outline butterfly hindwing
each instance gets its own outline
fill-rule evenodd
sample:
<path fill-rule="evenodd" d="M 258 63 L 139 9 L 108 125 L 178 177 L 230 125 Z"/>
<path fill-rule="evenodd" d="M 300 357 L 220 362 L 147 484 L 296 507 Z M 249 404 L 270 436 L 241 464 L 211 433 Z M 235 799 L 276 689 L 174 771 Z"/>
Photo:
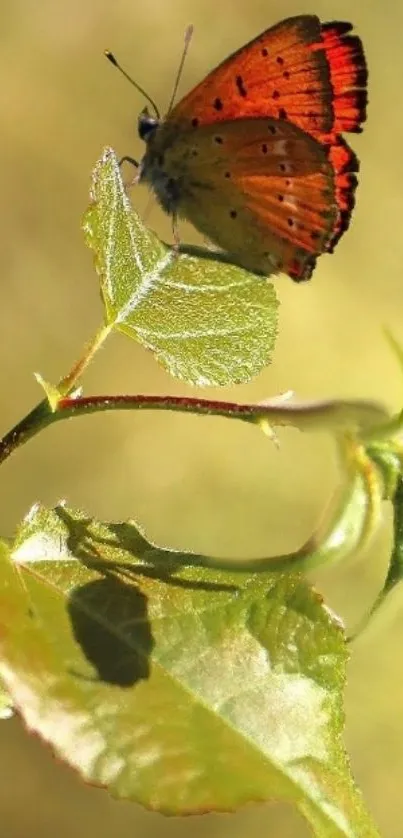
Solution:
<path fill-rule="evenodd" d="M 192 222 L 204 235 L 234 256 L 249 269 L 262 273 L 277 273 L 282 270 L 301 280 L 310 274 L 316 257 L 326 248 L 331 236 L 337 213 L 333 172 L 324 150 L 318 142 L 292 124 L 274 119 L 247 119 L 223 122 L 218 125 L 203 126 L 195 133 L 181 132 L 170 146 L 161 132 L 159 139 L 165 149 L 162 161 L 158 149 L 154 149 L 153 165 L 150 159 L 147 167 L 154 185 L 159 182 L 158 167 L 160 163 L 176 184 L 181 184 L 177 212 Z"/>

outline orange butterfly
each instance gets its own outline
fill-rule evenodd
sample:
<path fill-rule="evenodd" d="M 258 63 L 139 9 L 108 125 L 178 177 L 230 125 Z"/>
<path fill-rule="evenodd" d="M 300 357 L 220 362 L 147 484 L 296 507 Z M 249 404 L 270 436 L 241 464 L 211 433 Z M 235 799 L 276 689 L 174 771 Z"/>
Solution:
<path fill-rule="evenodd" d="M 344 132 L 359 132 L 366 117 L 367 92 L 367 70 L 361 40 L 350 34 L 351 24 L 343 22 L 321 23 L 315 15 L 302 15 L 282 21 L 266 31 L 226 59 L 161 119 L 155 104 L 157 119 L 145 111 L 139 116 L 138 131 L 146 145 L 137 180 L 151 186 L 164 210 L 174 217 L 188 219 L 202 233 L 245 268 L 266 276 L 283 271 L 296 281 L 310 279 L 319 255 L 332 251 L 349 224 L 357 181 L 358 159 L 340 134 Z"/>

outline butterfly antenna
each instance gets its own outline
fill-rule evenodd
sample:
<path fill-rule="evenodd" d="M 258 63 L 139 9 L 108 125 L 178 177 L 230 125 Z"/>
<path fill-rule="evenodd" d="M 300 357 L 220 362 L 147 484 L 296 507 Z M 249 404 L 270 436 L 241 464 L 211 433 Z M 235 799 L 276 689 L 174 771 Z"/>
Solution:
<path fill-rule="evenodd" d="M 152 107 L 155 112 L 157 119 L 160 120 L 161 118 L 159 110 L 157 106 L 154 101 L 140 85 L 124 70 L 115 57 L 113 53 L 108 50 L 105 50 L 104 53 L 106 57 L 122 74 L 145 98 L 149 103 Z"/>
<path fill-rule="evenodd" d="M 172 109 L 175 100 L 183 69 L 185 61 L 189 46 L 193 33 L 194 28 L 193 25 L 189 25 L 185 31 L 184 42 L 184 46 L 175 82 L 169 105 L 168 111 L 168 115 Z"/>

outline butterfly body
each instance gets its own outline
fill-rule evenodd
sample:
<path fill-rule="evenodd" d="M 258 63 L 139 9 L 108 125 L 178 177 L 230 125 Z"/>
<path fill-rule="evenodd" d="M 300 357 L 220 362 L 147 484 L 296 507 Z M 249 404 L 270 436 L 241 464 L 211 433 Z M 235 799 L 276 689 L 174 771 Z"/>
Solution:
<path fill-rule="evenodd" d="M 176 132 L 171 130 L 169 124 L 151 117 L 146 113 L 142 113 L 139 119 L 139 136 L 147 143 L 147 150 L 140 164 L 137 182 L 147 182 L 153 190 L 163 210 L 174 217 L 178 216 L 180 208 L 186 195 L 186 187 L 188 171 L 186 165 L 186 156 L 181 160 L 178 156 L 172 160 L 172 147 L 175 143 Z"/>
<path fill-rule="evenodd" d="M 303 15 L 285 21 L 268 30 L 226 60 L 175 106 L 165 119 L 158 121 L 144 112 L 139 119 L 139 135 L 146 143 L 146 152 L 140 164 L 139 181 L 150 185 L 163 209 L 175 218 L 185 217 L 202 233 L 247 269 L 266 275 L 283 271 L 296 280 L 307 279 L 312 273 L 318 255 L 332 249 L 348 225 L 354 201 L 358 161 L 341 135 L 342 131 L 358 131 L 365 116 L 366 94 L 366 66 L 360 41 L 349 33 L 351 25 L 340 23 L 322 25 L 316 16 Z"/>

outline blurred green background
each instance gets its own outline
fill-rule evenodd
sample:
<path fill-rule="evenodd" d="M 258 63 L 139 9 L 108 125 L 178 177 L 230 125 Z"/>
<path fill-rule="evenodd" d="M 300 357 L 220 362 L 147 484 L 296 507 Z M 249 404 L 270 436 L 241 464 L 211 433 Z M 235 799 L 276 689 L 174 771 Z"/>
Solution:
<path fill-rule="evenodd" d="M 196 26 L 181 89 L 183 93 L 228 53 L 277 20 L 296 13 L 313 12 L 325 19 L 352 19 L 365 44 L 370 72 L 370 107 L 366 131 L 352 142 L 362 162 L 357 207 L 352 226 L 333 256 L 321 258 L 312 283 L 297 287 L 283 277 L 276 282 L 281 300 L 280 334 L 273 364 L 250 385 L 219 392 L 219 396 L 254 401 L 291 388 L 301 397 L 361 396 L 378 398 L 395 408 L 401 407 L 403 392 L 401 374 L 381 331 L 385 324 L 403 341 L 402 201 L 403 119 L 401 106 L 403 5 L 391 0 L 319 0 L 309 3 L 274 0 L 150 0 L 142 4 L 129 0 L 71 0 L 67 2 L 17 0 L 2 6 L 0 141 L 1 150 L 2 302 L 0 309 L 2 357 L 0 380 L 2 430 L 10 428 L 41 396 L 32 374 L 36 370 L 53 382 L 68 371 L 102 318 L 97 279 L 79 227 L 86 203 L 91 169 L 105 144 L 113 145 L 119 154 L 141 155 L 135 121 L 144 101 L 102 58 L 107 46 L 163 107 L 169 98 L 187 23 Z M 172 546 L 223 555 L 261 555 L 294 549 L 309 535 L 338 477 L 332 442 L 323 435 L 281 431 L 279 451 L 254 429 L 215 419 L 144 413 L 98 416 L 60 424 L 43 433 L 2 467 L 0 532 L 8 537 L 36 499 L 53 506 L 63 496 L 70 504 L 109 520 L 135 516 L 153 538 Z M 132 805 L 111 800 L 106 791 L 87 787 L 15 720 L 0 726 L 3 771 L 0 792 L 0 830 L 4 838 L 47 836 L 133 836 L 242 835 L 305 836 L 309 832 L 299 815 L 279 805 L 248 808 L 236 816 L 216 816 L 170 821 Z M 403 732 L 401 660 L 403 625 L 402 592 L 397 590 L 381 615 L 353 647 L 349 670 L 346 741 L 355 776 L 385 836 L 401 838 L 401 787 L 403 780 Z M 123 337 L 113 336 L 100 353 L 85 379 L 86 392 L 195 393 L 161 371 L 150 355 Z M 385 509 L 386 526 L 368 553 L 349 565 L 316 574 L 315 582 L 351 628 L 372 602 L 385 571 L 390 534 L 390 513 Z M 148 220 L 168 240 L 171 226 L 154 205 Z M 143 212 L 149 200 L 145 189 L 133 191 L 133 203 Z"/>

